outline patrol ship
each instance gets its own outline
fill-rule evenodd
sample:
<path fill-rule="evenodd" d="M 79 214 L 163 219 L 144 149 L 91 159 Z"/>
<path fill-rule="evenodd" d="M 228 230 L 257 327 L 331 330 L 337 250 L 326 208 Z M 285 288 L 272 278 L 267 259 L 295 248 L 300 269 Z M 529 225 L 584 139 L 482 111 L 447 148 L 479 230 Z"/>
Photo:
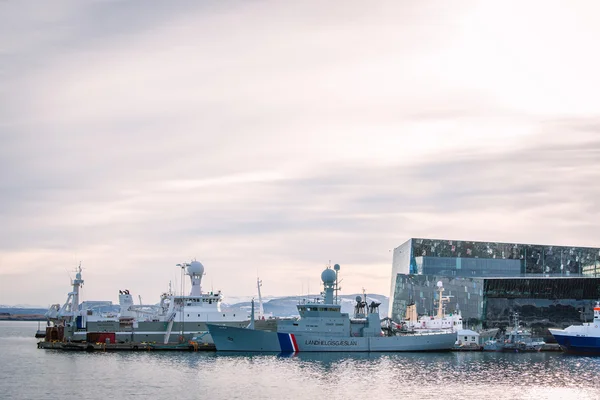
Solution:
<path fill-rule="evenodd" d="M 353 352 L 443 351 L 451 350 L 457 339 L 457 332 L 446 332 L 442 331 L 405 334 L 399 334 L 389 330 L 387 334 L 383 333 L 378 307 L 380 303 L 372 302 L 367 306 L 366 296 L 357 296 L 353 319 L 347 313 L 343 313 L 337 299 L 338 285 L 338 276 L 340 267 L 337 263 L 332 270 L 329 266 L 320 276 L 324 286 L 324 299 L 306 302 L 297 305 L 299 319 L 279 320 L 277 324 L 277 332 L 269 331 L 209 324 L 207 326 L 218 351 L 265 352 L 332 352 L 336 351 Z"/>
<path fill-rule="evenodd" d="M 580 325 L 572 325 L 563 330 L 561 329 L 548 329 L 563 351 L 570 354 L 585 355 L 600 355 L 600 302 L 596 302 L 594 309 L 594 317 L 593 322 Z"/>

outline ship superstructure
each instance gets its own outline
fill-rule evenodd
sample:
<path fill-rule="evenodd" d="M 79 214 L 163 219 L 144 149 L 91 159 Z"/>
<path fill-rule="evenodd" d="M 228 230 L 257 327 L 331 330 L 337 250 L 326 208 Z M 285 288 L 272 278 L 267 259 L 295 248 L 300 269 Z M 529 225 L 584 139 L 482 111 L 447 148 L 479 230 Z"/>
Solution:
<path fill-rule="evenodd" d="M 160 296 L 160 303 L 153 305 L 135 304 L 131 293 L 127 290 L 119 290 L 119 304 L 117 309 L 111 302 L 79 302 L 81 288 L 83 281 L 79 267 L 66 301 L 62 306 L 53 304 L 45 315 L 57 328 L 61 327 L 64 332 L 64 339 L 75 341 L 88 341 L 95 336 L 114 338 L 116 342 L 136 342 L 179 343 L 184 342 L 194 337 L 201 337 L 205 343 L 213 343 L 206 327 L 206 323 L 227 324 L 234 326 L 246 326 L 249 322 L 249 313 L 242 311 L 223 311 L 220 306 L 223 299 L 221 291 L 202 292 L 201 282 L 204 272 L 204 266 L 196 260 L 186 263 L 178 264 L 184 274 L 190 277 L 191 287 L 189 295 L 175 294 L 170 290 Z"/>
<path fill-rule="evenodd" d="M 437 310 L 436 314 L 430 316 L 426 315 L 418 316 L 416 305 L 414 302 L 407 306 L 405 319 L 402 322 L 399 327 L 401 330 L 412 331 L 441 330 L 452 332 L 463 331 L 463 320 L 460 310 L 450 313 L 446 313 L 445 309 L 445 305 L 451 297 L 443 295 L 444 291 L 443 283 L 441 281 L 437 283 Z"/>

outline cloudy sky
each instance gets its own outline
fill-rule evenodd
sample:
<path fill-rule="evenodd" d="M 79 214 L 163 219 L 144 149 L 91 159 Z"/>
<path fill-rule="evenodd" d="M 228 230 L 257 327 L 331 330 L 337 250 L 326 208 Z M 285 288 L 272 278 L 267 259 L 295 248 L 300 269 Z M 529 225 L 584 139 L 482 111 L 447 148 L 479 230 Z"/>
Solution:
<path fill-rule="evenodd" d="M 60 2 L 0 0 L 0 304 L 46 304 L 64 301 L 69 285 L 69 274 L 81 260 L 86 281 L 84 298 L 116 300 L 120 288 L 155 303 L 170 281 L 179 286 L 178 264 L 195 258 L 205 264 L 204 288 L 222 289 L 226 296 L 253 295 L 257 273 L 263 280 L 263 294 L 282 295 L 317 291 L 320 272 L 329 260 L 342 265 L 343 293 L 368 292 L 389 294 L 392 249 L 411 237 L 600 246 L 600 53 L 598 49 L 600 4 L 596 1 L 379 1 L 194 1 L 112 0 Z"/>

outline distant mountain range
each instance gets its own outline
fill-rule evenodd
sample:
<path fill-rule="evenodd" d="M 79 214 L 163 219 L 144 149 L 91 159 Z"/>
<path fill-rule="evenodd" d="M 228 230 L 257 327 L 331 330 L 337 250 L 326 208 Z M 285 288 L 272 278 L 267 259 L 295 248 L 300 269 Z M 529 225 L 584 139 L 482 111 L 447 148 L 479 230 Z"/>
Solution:
<path fill-rule="evenodd" d="M 289 296 L 281 297 L 269 296 L 263 299 L 263 307 L 266 314 L 271 314 L 277 317 L 287 317 L 297 315 L 296 305 L 301 301 L 307 299 L 315 299 L 319 295 L 306 295 L 302 296 Z M 12 306 L 8 305 L 0 305 L 0 314 L 9 314 L 13 315 L 44 314 L 47 310 L 47 308 L 37 306 L 19 305 Z M 250 310 L 252 297 L 244 298 L 227 297 L 227 303 L 222 303 L 222 309 L 234 311 L 237 310 Z M 382 317 L 387 315 L 388 311 L 388 297 L 383 295 L 375 294 L 369 294 L 367 297 L 367 303 L 374 301 L 380 303 L 380 314 Z M 339 298 L 342 308 L 342 312 L 346 312 L 352 314 L 358 293 L 351 295 L 340 295 Z M 255 297 L 255 312 L 258 312 L 258 299 Z"/>
<path fill-rule="evenodd" d="M 47 308 L 43 308 L 33 307 L 32 308 L 26 307 L 14 306 L 0 305 L 0 314 L 23 315 L 30 315 L 34 314 L 39 315 L 43 315 L 47 310 Z"/>
<path fill-rule="evenodd" d="M 46 309 L 48 308 L 43 306 L 37 305 L 22 304 L 10 305 L 4 305 L 0 304 L 0 309 L 7 308 L 14 308 L 33 309 Z"/>
<path fill-rule="evenodd" d="M 308 296 L 300 296 L 272 297 L 267 300 L 263 298 L 263 306 L 265 314 L 271 314 L 277 317 L 286 317 L 298 315 L 296 305 L 301 301 L 307 299 L 313 299 L 319 297 L 316 295 L 310 295 Z M 383 295 L 375 294 L 370 294 L 366 296 L 368 305 L 373 301 L 380 303 L 379 311 L 382 317 L 387 315 L 388 311 L 388 297 Z M 354 310 L 355 300 L 358 294 L 340 295 L 339 298 L 342 308 L 342 312 L 346 312 L 352 314 Z M 251 300 L 230 304 L 223 303 L 222 309 L 235 310 L 249 310 L 251 307 Z M 258 312 L 258 299 L 255 297 L 255 312 Z"/>

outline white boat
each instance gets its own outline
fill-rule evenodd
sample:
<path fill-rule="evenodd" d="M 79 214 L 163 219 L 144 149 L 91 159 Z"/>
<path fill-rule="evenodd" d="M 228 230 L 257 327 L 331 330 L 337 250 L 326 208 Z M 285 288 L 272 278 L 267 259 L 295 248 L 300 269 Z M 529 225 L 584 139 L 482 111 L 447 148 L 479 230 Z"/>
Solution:
<path fill-rule="evenodd" d="M 184 274 L 189 276 L 192 286 L 189 295 L 176 295 L 170 291 L 161 295 L 159 303 L 154 305 L 134 304 L 133 297 L 128 290 L 119 290 L 119 304 L 117 310 L 110 301 L 95 301 L 79 302 L 81 286 L 83 282 L 80 265 L 72 284 L 72 289 L 63 305 L 55 304 L 47 311 L 46 317 L 57 327 L 62 325 L 64 333 L 63 339 L 74 341 L 93 341 L 98 339 L 124 343 L 133 342 L 183 343 L 194 337 L 202 337 L 205 343 L 212 344 L 212 340 L 206 329 L 206 323 L 243 327 L 248 325 L 250 316 L 247 311 L 222 311 L 221 304 L 223 297 L 221 291 L 213 292 L 202 292 L 201 282 L 205 267 L 199 262 L 194 260 L 189 263 L 178 264 Z"/>
<path fill-rule="evenodd" d="M 457 334 L 457 340 L 455 344 L 455 349 L 464 350 L 480 350 L 482 346 L 481 342 L 493 336 L 497 333 L 498 329 L 482 329 L 475 331 L 464 328 L 462 315 L 458 307 L 454 312 L 446 313 L 446 303 L 449 302 L 451 296 L 444 296 L 444 289 L 443 284 L 440 280 L 437 284 L 437 311 L 435 315 L 418 315 L 416 305 L 413 303 L 407 306 L 405 318 L 400 324 L 396 326 L 400 331 L 413 332 L 434 332 L 438 331 L 453 332 Z"/>
<path fill-rule="evenodd" d="M 437 301 L 437 311 L 436 315 L 428 316 L 418 316 L 415 303 L 410 304 L 407 308 L 405 318 L 400 325 L 401 330 L 420 332 L 433 330 L 434 331 L 442 331 L 455 332 L 463 330 L 463 320 L 460 310 L 450 313 L 445 313 L 445 303 L 449 301 L 449 297 L 443 295 L 444 289 L 441 281 L 437 283 L 438 298 Z"/>

